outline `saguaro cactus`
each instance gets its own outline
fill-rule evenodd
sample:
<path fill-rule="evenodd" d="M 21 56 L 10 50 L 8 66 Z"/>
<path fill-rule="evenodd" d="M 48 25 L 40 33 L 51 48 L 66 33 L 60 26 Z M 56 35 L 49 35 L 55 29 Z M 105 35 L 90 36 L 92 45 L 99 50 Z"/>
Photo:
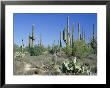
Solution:
<path fill-rule="evenodd" d="M 67 18 L 67 31 L 69 35 L 69 15 Z"/>
<path fill-rule="evenodd" d="M 82 38 L 80 33 L 80 35 L 80 41 Z"/>
<path fill-rule="evenodd" d="M 94 23 L 93 25 L 93 29 L 92 40 L 92 47 L 94 51 L 93 53 L 95 54 L 95 40 L 94 29 Z"/>
<path fill-rule="evenodd" d="M 69 23 L 69 15 L 67 18 L 67 27 L 64 28 L 63 33 L 63 39 L 66 44 L 68 43 L 69 47 L 70 45 L 70 36 Z"/>
<path fill-rule="evenodd" d="M 22 55 L 24 52 L 24 42 L 22 37 L 22 41 L 21 50 Z"/>
<path fill-rule="evenodd" d="M 70 35 L 70 46 L 72 49 L 72 32 Z"/>
<path fill-rule="evenodd" d="M 28 41 L 28 46 L 30 49 L 31 45 L 30 34 L 29 32 Z"/>
<path fill-rule="evenodd" d="M 55 45 L 55 39 L 53 42 L 52 48 L 52 52 L 55 53 L 56 52 Z"/>
<path fill-rule="evenodd" d="M 63 31 L 63 39 L 66 44 L 67 38 L 66 28 L 66 26 Z"/>
<path fill-rule="evenodd" d="M 78 40 L 80 40 L 80 24 L 78 22 Z"/>
<path fill-rule="evenodd" d="M 85 37 L 86 39 L 85 33 L 85 29 L 84 32 L 84 41 L 86 40 Z"/>
<path fill-rule="evenodd" d="M 40 33 L 40 46 L 42 46 L 42 35 Z"/>
<path fill-rule="evenodd" d="M 31 37 L 29 32 L 28 40 L 29 42 L 28 47 L 31 48 L 29 47 L 34 47 L 35 36 L 34 35 L 34 23 L 32 26 L 32 35 Z"/>
<path fill-rule="evenodd" d="M 82 29 L 82 40 L 84 40 L 83 30 L 83 26 Z"/>
<path fill-rule="evenodd" d="M 69 29 L 69 23 L 70 17 L 68 15 L 67 20 L 67 41 L 70 47 L 70 39 L 71 41 L 70 34 L 70 29 L 69 31 L 70 27 Z"/>
<path fill-rule="evenodd" d="M 70 55 L 71 54 L 71 50 L 70 43 L 71 45 L 70 41 L 71 43 L 71 38 L 69 28 L 69 15 L 67 18 L 67 27 L 64 28 L 63 33 L 63 39 L 66 45 L 66 54 Z"/>
<path fill-rule="evenodd" d="M 73 22 L 72 29 L 72 55 L 74 55 L 74 34 L 73 36 L 74 32 L 74 24 Z"/>
<path fill-rule="evenodd" d="M 62 34 L 60 30 L 60 47 L 62 47 L 62 43 L 61 38 L 62 40 Z"/>
<path fill-rule="evenodd" d="M 34 35 L 34 23 L 32 26 L 32 38 L 31 36 L 32 42 L 32 47 L 34 47 L 35 36 Z"/>
<path fill-rule="evenodd" d="M 94 23 L 93 25 L 93 43 L 95 39 L 94 36 Z"/>

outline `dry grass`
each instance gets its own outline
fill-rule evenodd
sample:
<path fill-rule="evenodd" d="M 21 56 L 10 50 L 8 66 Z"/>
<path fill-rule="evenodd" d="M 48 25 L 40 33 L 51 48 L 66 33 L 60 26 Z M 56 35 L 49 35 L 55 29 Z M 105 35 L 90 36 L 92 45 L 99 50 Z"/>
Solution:
<path fill-rule="evenodd" d="M 73 59 L 73 57 L 70 57 L 68 58 L 65 54 L 61 55 L 57 55 L 57 60 L 53 61 L 55 60 L 53 60 L 54 56 L 50 54 L 46 54 L 37 56 L 32 56 L 26 55 L 25 57 L 21 58 L 14 58 L 13 69 L 13 74 L 16 75 L 62 75 L 65 73 L 61 73 L 58 68 L 65 59 Z M 91 67 L 96 69 L 97 67 L 97 60 L 95 55 L 92 59 L 88 57 L 89 58 L 77 59 L 78 63 L 80 63 L 81 65 L 85 65 L 83 64 L 87 65 L 87 64 L 91 66 Z"/>

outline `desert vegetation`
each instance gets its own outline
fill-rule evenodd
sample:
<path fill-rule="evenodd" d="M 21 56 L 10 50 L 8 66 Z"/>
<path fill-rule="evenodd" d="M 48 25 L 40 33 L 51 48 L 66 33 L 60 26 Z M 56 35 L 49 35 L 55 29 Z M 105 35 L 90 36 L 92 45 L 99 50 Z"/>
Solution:
<path fill-rule="evenodd" d="M 78 22 L 78 38 L 79 39 L 75 40 L 74 35 L 74 23 L 72 26 L 72 32 L 69 31 L 69 16 L 67 19 L 67 27 L 65 27 L 63 31 L 59 31 L 59 35 L 60 35 L 58 44 L 55 43 L 55 39 L 53 42 L 53 45 L 50 45 L 46 46 L 42 44 L 42 40 L 41 38 L 39 44 L 34 44 L 35 39 L 34 32 L 34 25 L 32 25 L 32 35 L 29 34 L 28 40 L 29 42 L 28 46 L 24 46 L 23 39 L 22 40 L 22 45 L 20 46 L 16 44 L 14 44 L 14 50 L 13 48 L 14 53 L 13 66 L 13 71 L 14 75 L 96 75 L 97 73 L 97 40 L 95 35 L 94 34 L 94 23 L 93 26 L 93 31 L 92 36 L 89 42 L 87 44 L 85 37 L 85 33 L 83 30 L 81 34 L 80 31 L 80 25 Z M 64 46 L 62 42 L 66 43 L 65 44 Z"/>

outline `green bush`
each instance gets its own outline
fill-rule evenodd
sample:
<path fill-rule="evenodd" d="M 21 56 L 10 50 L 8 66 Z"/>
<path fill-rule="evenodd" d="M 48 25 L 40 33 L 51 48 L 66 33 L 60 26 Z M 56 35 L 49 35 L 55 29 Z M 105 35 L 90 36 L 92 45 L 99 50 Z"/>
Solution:
<path fill-rule="evenodd" d="M 63 50 L 67 56 L 71 56 L 72 52 L 72 48 L 70 46 L 68 42 L 66 45 L 66 47 L 62 48 L 62 52 Z"/>
<path fill-rule="evenodd" d="M 79 58 L 83 58 L 86 57 L 92 53 L 92 48 L 87 45 L 84 41 L 77 41 L 74 43 L 74 47 L 73 48 L 75 56 Z"/>
<path fill-rule="evenodd" d="M 67 56 L 71 56 L 72 50 L 72 49 L 67 43 L 66 48 L 66 52 Z"/>
<path fill-rule="evenodd" d="M 30 56 L 35 56 L 42 55 L 42 54 L 45 50 L 46 49 L 42 46 L 37 46 L 29 48 L 29 49 Z"/>
<path fill-rule="evenodd" d="M 16 44 L 14 44 L 14 51 L 17 52 L 21 52 L 21 47 L 20 47 Z"/>

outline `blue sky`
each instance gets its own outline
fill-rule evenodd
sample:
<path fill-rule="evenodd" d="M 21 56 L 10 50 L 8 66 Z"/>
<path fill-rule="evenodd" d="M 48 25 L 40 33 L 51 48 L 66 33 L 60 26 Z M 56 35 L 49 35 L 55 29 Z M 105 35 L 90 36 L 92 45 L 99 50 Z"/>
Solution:
<path fill-rule="evenodd" d="M 35 44 L 38 44 L 38 41 L 40 37 L 40 33 L 42 36 L 43 45 L 47 46 L 48 44 L 52 46 L 54 39 L 56 44 L 57 44 L 60 37 L 60 31 L 63 31 L 65 26 L 67 25 L 67 16 L 71 17 L 70 18 L 70 32 L 72 29 L 72 23 L 74 23 L 74 37 L 76 41 L 78 38 L 78 21 L 80 24 L 81 31 L 83 26 L 83 30 L 85 30 L 86 39 L 87 43 L 90 39 L 92 35 L 93 25 L 94 23 L 95 27 L 95 36 L 97 36 L 97 14 L 95 13 L 14 13 L 14 43 L 20 45 L 21 45 L 21 40 L 23 36 L 25 46 L 29 45 L 28 44 L 28 34 L 31 33 L 32 29 L 32 24 L 35 24 L 35 35 L 36 41 L 35 39 Z M 63 39 L 62 42 L 64 45 Z"/>

